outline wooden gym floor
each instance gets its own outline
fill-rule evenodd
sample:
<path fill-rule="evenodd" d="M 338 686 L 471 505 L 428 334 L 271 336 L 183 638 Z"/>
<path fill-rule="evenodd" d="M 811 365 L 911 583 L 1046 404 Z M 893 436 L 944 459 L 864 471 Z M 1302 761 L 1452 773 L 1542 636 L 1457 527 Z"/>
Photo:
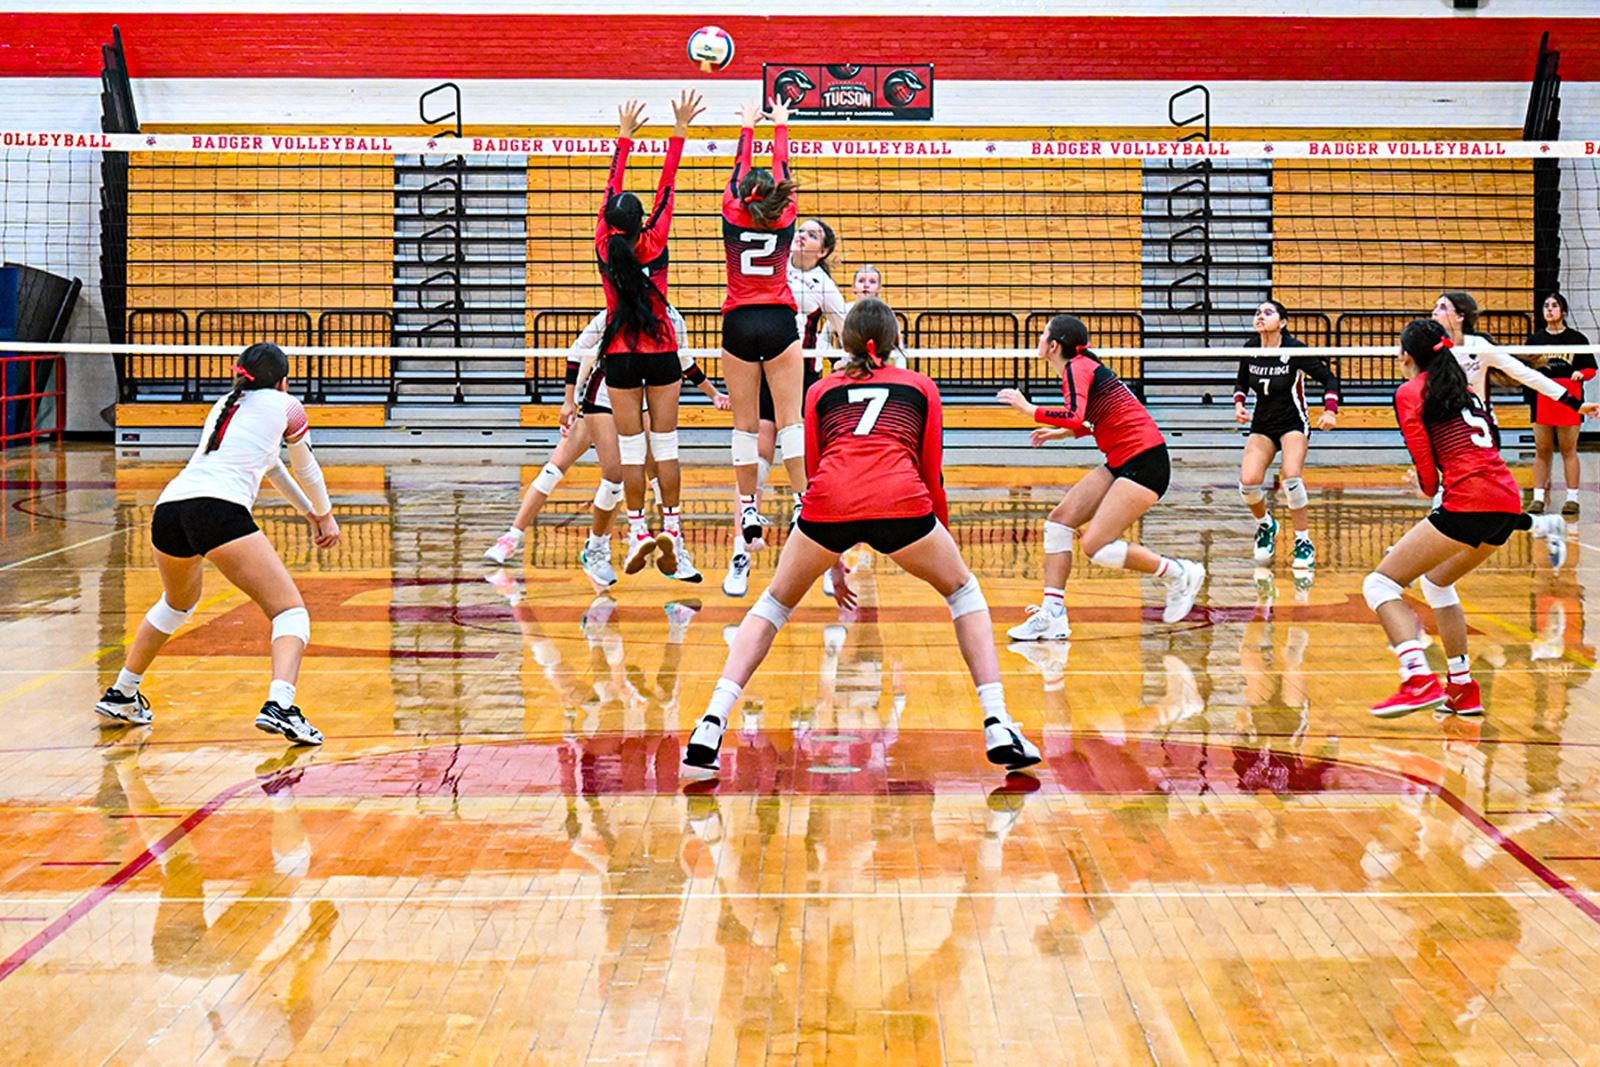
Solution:
<path fill-rule="evenodd" d="M 0 1063 L 66 1063 L 1465 1063 L 1600 1063 L 1600 751 L 1592 624 L 1600 560 L 1592 500 L 1560 568 L 1522 534 L 1462 589 L 1490 715 L 1480 724 L 1422 714 L 1383 723 L 1365 709 L 1396 684 L 1394 662 L 1360 595 L 1361 577 L 1424 507 L 1399 493 L 1397 469 L 1314 467 L 1309 475 L 1322 567 L 1306 587 L 1286 567 L 1256 573 L 1232 465 L 1186 465 L 1142 534 L 1156 548 L 1203 558 L 1211 573 L 1202 611 L 1164 627 L 1151 586 L 1082 567 L 1069 586 L 1072 646 L 1006 651 L 1003 633 L 1038 596 L 1040 519 L 1071 472 L 951 469 L 956 530 L 993 606 L 1011 708 L 1048 755 L 1037 777 L 1003 776 L 983 762 L 975 699 L 938 597 L 878 559 L 858 558 L 863 609 L 844 620 L 815 589 L 749 689 L 717 785 L 693 787 L 678 777 L 679 743 L 719 674 L 725 638 L 772 568 L 768 552 L 741 603 L 722 596 L 722 471 L 694 470 L 686 509 L 707 583 L 690 589 L 649 573 L 598 600 L 572 565 L 593 473 L 580 467 L 547 512 L 529 565 L 488 584 L 477 557 L 509 516 L 520 475 L 503 454 L 328 457 L 346 544 L 320 557 L 268 489 L 260 515 L 302 583 L 314 624 L 299 700 L 329 739 L 322 750 L 288 749 L 250 726 L 265 691 L 267 622 L 216 577 L 196 617 L 147 675 L 153 727 L 104 729 L 90 707 L 114 674 L 123 643 L 158 592 L 144 524 L 175 459 L 82 446 L 4 456 L 0 537 Z"/>

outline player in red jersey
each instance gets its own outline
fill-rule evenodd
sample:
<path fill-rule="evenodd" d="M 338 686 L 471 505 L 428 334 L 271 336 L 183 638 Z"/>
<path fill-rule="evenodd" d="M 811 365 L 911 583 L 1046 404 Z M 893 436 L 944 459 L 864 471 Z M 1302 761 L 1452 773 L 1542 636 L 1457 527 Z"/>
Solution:
<path fill-rule="evenodd" d="M 631 101 L 619 109 L 620 129 L 596 229 L 595 245 L 607 304 L 607 325 L 599 346 L 618 436 L 629 531 L 624 570 L 631 575 L 642 569 L 656 550 L 661 551 L 660 569 L 675 574 L 680 540 L 680 480 L 677 427 L 681 368 L 677 356 L 678 339 L 668 313 L 668 235 L 675 202 L 675 180 L 688 126 L 704 110 L 699 95 L 685 90 L 674 105 L 675 124 L 651 212 L 646 217 L 639 198 L 622 190 L 625 171 L 635 132 L 645 123 L 643 102 Z M 661 494 L 662 532 L 658 538 L 648 528 L 644 506 L 646 448 L 655 455 Z M 644 425 L 644 404 L 648 393 L 650 430 L 648 442 Z"/>
<path fill-rule="evenodd" d="M 800 335 L 797 324 L 797 304 L 789 285 L 788 268 L 798 212 L 797 185 L 789 173 L 787 107 L 777 99 L 770 104 L 770 116 L 775 125 L 772 170 L 752 167 L 754 127 L 762 115 L 758 104 L 747 104 L 740 111 L 742 126 L 735 164 L 723 194 L 722 225 L 728 280 L 723 319 L 724 380 L 734 408 L 731 453 L 739 496 L 738 526 L 745 542 L 755 542 L 763 533 L 757 504 L 760 402 L 763 374 L 772 394 L 778 442 L 792 487 L 797 494 L 805 491 L 804 431 L 799 414 L 804 394 Z"/>
<path fill-rule="evenodd" d="M 1480 396 L 1473 391 L 1445 327 L 1435 320 L 1416 320 L 1402 331 L 1400 364 L 1407 381 L 1395 394 L 1396 417 L 1415 466 L 1415 487 L 1427 499 L 1442 487 L 1441 505 L 1407 532 L 1363 583 L 1363 592 L 1400 660 L 1401 687 L 1395 694 L 1372 707 L 1373 715 L 1390 718 L 1440 703 L 1456 715 L 1482 715 L 1480 689 L 1470 676 L 1465 618 L 1454 583 L 1484 562 L 1517 529 L 1547 537 L 1563 526 L 1559 515 L 1523 515 L 1520 490 L 1498 451 L 1492 422 Z M 1434 614 L 1449 668 L 1448 686 L 1441 686 L 1423 655 L 1418 617 L 1402 600 L 1402 590 L 1420 577 L 1423 594 Z"/>
<path fill-rule="evenodd" d="M 939 591 L 950 608 L 961 652 L 975 683 L 983 712 L 986 750 L 990 761 L 1016 770 L 1039 762 L 1040 755 L 1007 713 L 987 602 L 948 530 L 947 504 L 942 482 L 942 409 L 937 386 L 922 374 L 888 365 L 888 357 L 897 345 L 898 327 L 893 311 L 883 302 L 864 298 L 847 315 L 842 338 L 847 364 L 812 386 L 806 397 L 806 461 L 809 480 L 804 513 L 785 542 L 772 582 L 742 622 L 708 706 L 686 745 L 684 762 L 691 772 L 714 773 L 720 769 L 718 753 L 732 707 L 804 595 L 826 571 L 834 574 L 836 602 L 849 608 L 855 599 L 840 570 L 840 555 L 863 541 Z"/>
<path fill-rule="evenodd" d="M 1064 606 L 1064 587 L 1071 570 L 1073 540 L 1080 537 L 1085 554 L 1096 564 L 1154 575 L 1167 583 L 1164 622 L 1177 623 L 1191 611 L 1206 572 L 1198 562 L 1164 557 L 1136 543 L 1120 540 L 1123 533 L 1166 493 L 1170 479 L 1170 460 L 1164 439 L 1151 416 L 1124 383 L 1090 351 L 1087 327 L 1077 317 L 1066 314 L 1053 316 L 1040 337 L 1039 354 L 1061 378 L 1065 406 L 1049 408 L 1033 404 L 1017 389 L 1002 390 L 997 397 L 1024 415 L 1054 428 L 1033 431 L 1032 442 L 1036 448 L 1051 440 L 1091 435 L 1107 461 L 1071 487 L 1044 523 L 1045 580 L 1042 604 L 1031 608 L 1028 620 L 1007 632 L 1016 641 L 1069 639 L 1070 630 Z"/>

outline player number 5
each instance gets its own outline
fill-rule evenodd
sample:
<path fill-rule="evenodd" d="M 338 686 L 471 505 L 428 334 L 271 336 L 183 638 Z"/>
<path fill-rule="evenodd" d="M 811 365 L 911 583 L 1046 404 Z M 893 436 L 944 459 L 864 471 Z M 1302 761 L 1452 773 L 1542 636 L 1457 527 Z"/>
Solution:
<path fill-rule="evenodd" d="M 865 401 L 867 405 L 853 433 L 858 436 L 868 435 L 874 426 L 889 396 L 889 389 L 880 387 L 849 388 L 846 399 L 852 404 Z"/>
<path fill-rule="evenodd" d="M 1472 408 L 1464 408 L 1461 413 L 1462 419 L 1473 431 L 1469 439 L 1472 444 L 1481 447 L 1493 447 L 1494 443 L 1493 434 L 1487 421 L 1473 412 Z"/>

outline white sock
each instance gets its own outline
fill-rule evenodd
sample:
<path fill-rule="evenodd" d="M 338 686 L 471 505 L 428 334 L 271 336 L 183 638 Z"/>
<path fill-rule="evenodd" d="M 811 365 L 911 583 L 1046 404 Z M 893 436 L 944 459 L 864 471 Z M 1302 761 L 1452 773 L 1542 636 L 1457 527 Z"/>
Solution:
<path fill-rule="evenodd" d="M 1449 657 L 1447 662 L 1449 681 L 1454 684 L 1462 685 L 1468 683 L 1472 680 L 1470 671 L 1469 658 L 1466 654 L 1455 657 Z"/>
<path fill-rule="evenodd" d="M 1535 501 L 1544 501 L 1546 498 L 1546 489 L 1541 487 L 1535 487 L 1532 491 L 1532 499 Z"/>
<path fill-rule="evenodd" d="M 515 539 L 520 540 L 524 535 L 524 531 L 514 526 L 508 528 L 507 534 Z"/>
<path fill-rule="evenodd" d="M 609 541 L 609 534 L 596 534 L 591 531 L 587 540 L 587 545 L 592 547 L 607 544 Z"/>
<path fill-rule="evenodd" d="M 116 681 L 113 687 L 125 696 L 132 697 L 136 695 L 142 681 L 142 675 L 132 673 L 124 667 L 120 670 Z"/>
<path fill-rule="evenodd" d="M 271 683 L 269 689 L 269 700 L 277 704 L 280 708 L 287 710 L 293 706 L 297 690 L 295 685 L 285 681 L 274 679 Z"/>
<path fill-rule="evenodd" d="M 742 686 L 728 678 L 719 678 L 705 713 L 715 717 L 725 726 L 732 708 L 738 700 L 742 692 Z"/>
<path fill-rule="evenodd" d="M 1064 590 L 1056 587 L 1044 587 L 1041 609 L 1047 614 L 1057 616 L 1064 614 Z"/>
<path fill-rule="evenodd" d="M 1165 557 L 1159 557 L 1158 569 L 1154 572 L 1154 576 L 1169 583 L 1178 580 L 1183 575 L 1183 566 L 1181 561 Z"/>
<path fill-rule="evenodd" d="M 742 536 L 742 531 L 737 531 L 734 536 L 732 557 L 748 556 L 748 547 Z"/>
<path fill-rule="evenodd" d="M 996 718 L 1003 722 L 1009 721 L 1009 716 L 1007 711 L 1003 686 L 1001 682 L 996 681 L 977 686 L 977 692 L 985 719 Z"/>
<path fill-rule="evenodd" d="M 671 507 L 665 506 L 660 508 L 663 530 L 676 535 L 681 532 L 681 517 L 680 508 L 675 506 Z"/>
<path fill-rule="evenodd" d="M 1395 646 L 1394 650 L 1399 659 L 1401 677 L 1403 681 L 1431 673 L 1428 667 L 1421 643 L 1413 639 Z"/>
<path fill-rule="evenodd" d="M 647 536 L 648 530 L 645 513 L 642 509 L 634 511 L 630 509 L 627 514 L 630 531 L 630 535 L 636 538 L 641 538 Z"/>
<path fill-rule="evenodd" d="M 1566 500 L 1570 502 L 1578 501 L 1580 490 L 1577 488 L 1569 487 L 1566 491 Z"/>

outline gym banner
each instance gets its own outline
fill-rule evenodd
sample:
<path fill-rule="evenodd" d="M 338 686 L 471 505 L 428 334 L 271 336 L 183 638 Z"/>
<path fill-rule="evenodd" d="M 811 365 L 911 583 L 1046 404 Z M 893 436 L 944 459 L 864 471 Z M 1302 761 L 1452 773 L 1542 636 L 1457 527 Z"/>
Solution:
<path fill-rule="evenodd" d="M 933 118 L 934 73 L 932 64 L 763 64 L 764 99 L 784 99 L 796 119 L 839 120 L 866 119 L 900 121 L 927 121 Z"/>

